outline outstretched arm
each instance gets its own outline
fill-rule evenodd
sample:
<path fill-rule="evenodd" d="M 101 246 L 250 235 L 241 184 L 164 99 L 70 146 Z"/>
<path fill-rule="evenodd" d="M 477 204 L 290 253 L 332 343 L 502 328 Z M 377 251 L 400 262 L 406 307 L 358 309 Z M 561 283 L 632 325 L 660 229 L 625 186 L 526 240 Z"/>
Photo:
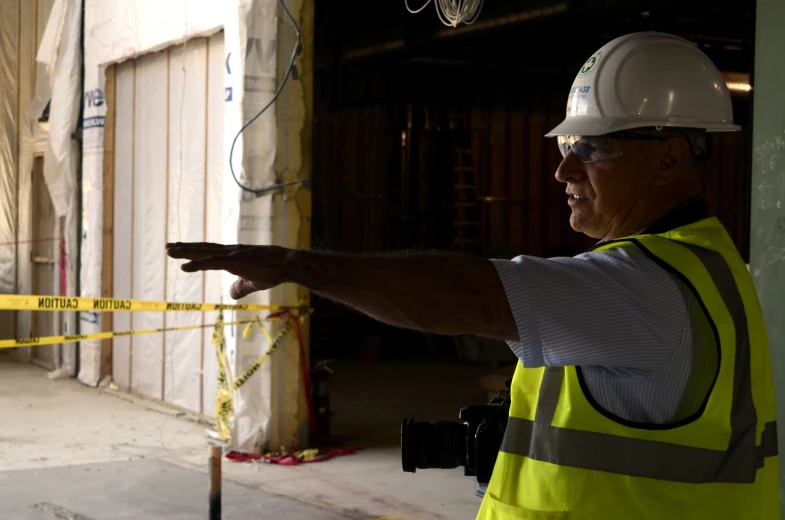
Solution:
<path fill-rule="evenodd" d="M 295 283 L 323 296 L 344 304 L 390 325 L 449 335 L 468 334 L 518 342 L 519 337 L 503 286 L 491 261 L 474 257 L 449 254 L 416 253 L 362 256 L 287 249 L 274 246 L 228 246 L 196 243 L 196 244 L 167 244 L 167 254 L 172 258 L 189 260 L 182 267 L 182 271 L 224 270 L 240 277 L 230 290 L 231 297 L 238 299 L 256 291 L 269 289 L 283 283 Z"/>

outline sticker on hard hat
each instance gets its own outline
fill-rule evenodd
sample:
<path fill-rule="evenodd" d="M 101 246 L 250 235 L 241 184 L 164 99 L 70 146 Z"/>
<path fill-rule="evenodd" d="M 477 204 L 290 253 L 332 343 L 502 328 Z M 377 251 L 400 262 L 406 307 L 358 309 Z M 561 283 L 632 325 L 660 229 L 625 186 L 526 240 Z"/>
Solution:
<path fill-rule="evenodd" d="M 591 89 L 591 85 L 574 85 L 571 89 L 568 99 L 567 110 L 567 115 L 586 115 L 588 112 L 588 102 L 587 97 Z"/>
<path fill-rule="evenodd" d="M 578 97 L 586 97 L 591 89 L 591 85 L 580 85 L 571 87 L 570 95 Z"/>
<path fill-rule="evenodd" d="M 601 54 L 602 53 L 598 52 L 586 61 L 577 77 L 584 77 L 591 73 L 595 69 L 597 64 L 601 58 Z"/>

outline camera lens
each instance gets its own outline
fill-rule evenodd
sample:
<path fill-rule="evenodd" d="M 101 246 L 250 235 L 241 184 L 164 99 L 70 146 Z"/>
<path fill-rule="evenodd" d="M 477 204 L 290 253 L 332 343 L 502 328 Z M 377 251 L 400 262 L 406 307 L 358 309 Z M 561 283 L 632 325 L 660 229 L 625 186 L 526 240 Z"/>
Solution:
<path fill-rule="evenodd" d="M 416 472 L 417 468 L 422 469 L 433 468 L 450 469 L 466 465 L 468 450 L 468 434 L 466 425 L 453 422 L 416 422 L 411 418 L 402 420 L 401 437 L 402 465 L 404 472 Z"/>
<path fill-rule="evenodd" d="M 412 433 L 412 426 L 414 423 L 413 419 L 408 419 L 404 418 L 402 422 L 401 435 L 402 468 L 404 472 L 416 472 L 416 467 L 413 460 L 411 451 Z"/>

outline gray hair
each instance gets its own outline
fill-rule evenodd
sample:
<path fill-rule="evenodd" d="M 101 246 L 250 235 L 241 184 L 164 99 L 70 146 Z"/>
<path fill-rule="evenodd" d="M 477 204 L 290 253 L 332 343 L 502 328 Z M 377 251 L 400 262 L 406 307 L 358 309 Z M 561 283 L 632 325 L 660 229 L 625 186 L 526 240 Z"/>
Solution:
<path fill-rule="evenodd" d="M 691 156 L 697 165 L 701 165 L 705 161 L 710 158 L 713 152 L 713 138 L 708 132 L 702 129 L 690 128 L 662 127 L 655 127 L 656 131 L 683 137 L 689 142 L 691 151 Z"/>

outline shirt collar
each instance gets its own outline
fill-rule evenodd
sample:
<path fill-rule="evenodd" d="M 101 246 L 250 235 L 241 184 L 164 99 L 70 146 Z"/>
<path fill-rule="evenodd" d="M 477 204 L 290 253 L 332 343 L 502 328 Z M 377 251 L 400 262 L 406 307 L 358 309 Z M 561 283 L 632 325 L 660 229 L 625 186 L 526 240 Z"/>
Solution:
<path fill-rule="evenodd" d="M 662 217 L 647 227 L 636 234 L 661 234 L 705 219 L 710 217 L 709 210 L 704 197 L 700 194 L 677 205 Z"/>
<path fill-rule="evenodd" d="M 643 229 L 633 235 L 650 234 L 661 234 L 699 221 L 710 217 L 709 210 L 705 198 L 701 195 L 697 195 L 680 203 L 669 211 L 662 217 Z M 601 241 L 589 248 L 589 252 L 603 245 L 606 241 Z"/>

